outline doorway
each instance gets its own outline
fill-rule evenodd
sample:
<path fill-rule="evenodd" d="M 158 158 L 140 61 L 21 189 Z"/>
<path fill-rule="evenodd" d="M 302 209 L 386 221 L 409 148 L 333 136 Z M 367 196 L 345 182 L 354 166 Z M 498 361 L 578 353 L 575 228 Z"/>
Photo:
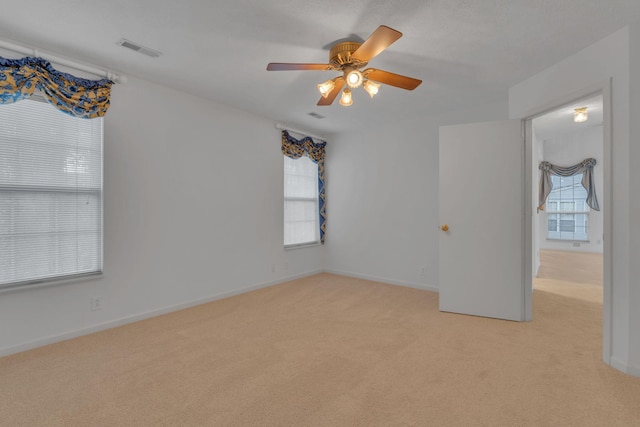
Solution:
<path fill-rule="evenodd" d="M 568 93 L 550 102 L 540 105 L 529 112 L 524 122 L 525 146 L 525 154 L 524 169 L 525 185 L 523 190 L 525 194 L 525 228 L 524 233 L 525 247 L 525 279 L 525 298 L 524 305 L 529 311 L 532 307 L 533 285 L 532 279 L 536 261 L 533 252 L 534 241 L 533 226 L 537 203 L 537 185 L 533 177 L 538 165 L 533 166 L 534 160 L 532 133 L 532 120 L 550 111 L 554 111 L 600 94 L 602 98 L 602 119 L 603 153 L 600 171 L 603 177 L 603 192 L 598 196 L 603 218 L 602 245 L 603 276 L 602 301 L 602 359 L 610 365 L 613 332 L 612 327 L 612 221 L 611 198 L 612 119 L 612 82 L 610 78 L 601 82 L 572 93 Z"/>
<path fill-rule="evenodd" d="M 495 122 L 473 123 L 440 127 L 439 142 L 439 212 L 440 216 L 439 263 L 440 311 L 522 321 L 532 320 L 533 288 L 533 273 L 537 266 L 534 256 L 534 220 L 537 204 L 537 181 L 533 175 L 539 168 L 533 157 L 532 120 L 549 112 L 568 107 L 578 100 L 583 101 L 601 94 L 602 116 L 603 152 L 599 170 L 603 178 L 599 204 L 602 209 L 603 219 L 601 244 L 602 248 L 602 358 L 608 364 L 611 356 L 612 323 L 611 268 L 611 163 L 611 79 L 530 110 L 526 118 Z M 469 201 L 458 194 L 485 194 L 485 192 L 468 192 L 470 183 L 491 183 L 491 194 L 499 195 L 499 201 L 492 198 L 491 209 L 483 210 L 492 214 L 479 222 L 466 206 L 487 206 L 487 198 Z M 509 273 L 496 278 L 495 271 Z M 485 250 L 490 240 L 492 251 Z M 459 259 L 464 252 L 465 260 Z M 496 184 L 505 185 L 497 189 Z M 469 162 L 461 165 L 461 160 Z"/>
<path fill-rule="evenodd" d="M 532 191 L 534 211 L 532 218 L 532 273 L 534 289 L 557 294 L 570 298 L 602 304 L 603 298 L 604 209 L 598 205 L 596 210 L 586 204 L 587 192 L 582 184 L 582 172 L 571 176 L 551 176 L 552 188 L 544 206 L 538 208 L 538 184 L 540 177 L 539 165 L 542 160 L 560 166 L 571 166 L 591 157 L 597 162 L 593 169 L 596 198 L 601 200 L 605 197 L 603 166 L 604 162 L 603 95 L 599 93 L 573 102 L 533 118 L 531 126 L 532 166 Z"/>

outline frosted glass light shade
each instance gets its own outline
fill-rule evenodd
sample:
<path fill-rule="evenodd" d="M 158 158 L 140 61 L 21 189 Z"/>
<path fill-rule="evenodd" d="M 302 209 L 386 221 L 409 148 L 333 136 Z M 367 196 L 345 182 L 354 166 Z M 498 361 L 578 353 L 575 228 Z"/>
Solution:
<path fill-rule="evenodd" d="M 353 104 L 352 95 L 350 89 L 346 88 L 345 88 L 342 94 L 340 101 L 339 100 L 340 105 L 345 106 L 350 106 Z"/>
<path fill-rule="evenodd" d="M 363 88 L 370 96 L 372 99 L 378 92 L 379 88 L 381 85 L 372 81 L 368 80 L 365 80 L 363 84 Z"/>
<path fill-rule="evenodd" d="M 332 80 L 328 80 L 323 83 L 317 85 L 319 92 L 321 93 L 322 97 L 327 98 L 331 91 L 333 90 L 335 86 L 335 82 Z"/>
<path fill-rule="evenodd" d="M 576 108 L 574 114 L 574 122 L 579 123 L 581 123 L 587 121 L 588 115 L 587 111 L 587 107 L 583 107 L 579 108 Z"/>
<path fill-rule="evenodd" d="M 362 83 L 363 79 L 363 75 L 362 74 L 359 70 L 354 69 L 347 72 L 345 78 L 347 85 L 351 88 L 355 88 L 359 87 Z"/>

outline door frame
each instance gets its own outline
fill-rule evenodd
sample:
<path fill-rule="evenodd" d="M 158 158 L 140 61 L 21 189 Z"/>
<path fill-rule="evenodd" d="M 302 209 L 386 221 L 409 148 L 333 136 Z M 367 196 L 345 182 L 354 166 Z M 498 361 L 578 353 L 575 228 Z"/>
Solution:
<path fill-rule="evenodd" d="M 532 128 L 532 119 L 558 109 L 593 95 L 602 94 L 603 102 L 603 194 L 601 198 L 604 209 L 603 216 L 603 330 L 602 357 L 606 364 L 610 364 L 612 342 L 612 258 L 612 171 L 611 167 L 612 151 L 612 78 L 564 95 L 534 108 L 525 114 L 523 118 L 523 131 L 525 135 L 524 170 L 524 192 L 525 202 L 524 241 L 525 247 L 523 252 L 525 276 L 524 287 L 524 307 L 527 318 L 531 319 L 533 281 L 532 272 L 533 246 L 532 223 L 533 219 L 532 190 L 533 171 L 531 162 L 533 153 Z"/>

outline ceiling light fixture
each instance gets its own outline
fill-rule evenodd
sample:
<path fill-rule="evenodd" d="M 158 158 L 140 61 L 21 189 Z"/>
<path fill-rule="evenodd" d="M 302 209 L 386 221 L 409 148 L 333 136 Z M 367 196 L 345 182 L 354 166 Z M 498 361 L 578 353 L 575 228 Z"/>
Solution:
<path fill-rule="evenodd" d="M 341 75 L 316 86 L 322 96 L 318 102 L 318 106 L 330 106 L 341 92 L 340 105 L 349 106 L 353 104 L 351 91 L 361 86 L 372 97 L 378 93 L 381 83 L 407 90 L 413 90 L 423 82 L 421 80 L 374 68 L 365 68 L 371 60 L 387 48 L 402 36 L 401 32 L 381 24 L 365 41 L 338 41 L 330 47 L 328 63 L 269 63 L 266 71 L 306 70 L 325 71 L 340 71 Z"/>
<path fill-rule="evenodd" d="M 367 72 L 364 73 L 354 68 L 350 68 L 345 70 L 342 76 L 329 80 L 317 85 L 319 91 L 323 98 L 329 98 L 333 99 L 340 90 L 345 87 L 340 100 L 340 104 L 344 106 L 351 106 L 353 103 L 351 90 L 362 86 L 372 99 L 378 92 L 381 84 L 365 79 Z"/>
<path fill-rule="evenodd" d="M 576 108 L 574 112 L 574 122 L 579 123 L 581 123 L 587 121 L 588 116 L 587 107 L 582 107 L 580 108 Z"/>
<path fill-rule="evenodd" d="M 347 84 L 351 89 L 358 88 L 362 84 L 363 80 L 363 73 L 356 69 L 347 69 L 344 73 L 344 77 Z"/>
<path fill-rule="evenodd" d="M 328 80 L 323 83 L 317 85 L 319 92 L 321 93 L 322 97 L 327 98 L 328 96 L 334 88 L 335 86 L 335 82 L 333 79 L 329 79 L 331 80 Z"/>
<path fill-rule="evenodd" d="M 372 98 L 377 94 L 379 89 L 381 85 L 370 80 L 365 80 L 363 83 L 363 88 L 370 96 Z"/>
<path fill-rule="evenodd" d="M 340 101 L 339 100 L 340 105 L 345 106 L 351 106 L 353 103 L 351 91 L 349 88 L 345 88 L 342 94 Z"/>

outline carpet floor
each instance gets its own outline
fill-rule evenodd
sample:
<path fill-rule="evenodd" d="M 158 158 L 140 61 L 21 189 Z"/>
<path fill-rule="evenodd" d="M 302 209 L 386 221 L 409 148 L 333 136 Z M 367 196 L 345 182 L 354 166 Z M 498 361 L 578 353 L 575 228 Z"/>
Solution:
<path fill-rule="evenodd" d="M 438 293 L 328 274 L 320 274 L 14 355 L 0 358 L 0 425 L 5 426 L 565 426 L 640 426 L 640 378 L 627 376 L 605 365 L 601 359 L 602 307 L 598 302 L 538 289 L 534 293 L 534 321 L 521 323 L 438 312 Z"/>

